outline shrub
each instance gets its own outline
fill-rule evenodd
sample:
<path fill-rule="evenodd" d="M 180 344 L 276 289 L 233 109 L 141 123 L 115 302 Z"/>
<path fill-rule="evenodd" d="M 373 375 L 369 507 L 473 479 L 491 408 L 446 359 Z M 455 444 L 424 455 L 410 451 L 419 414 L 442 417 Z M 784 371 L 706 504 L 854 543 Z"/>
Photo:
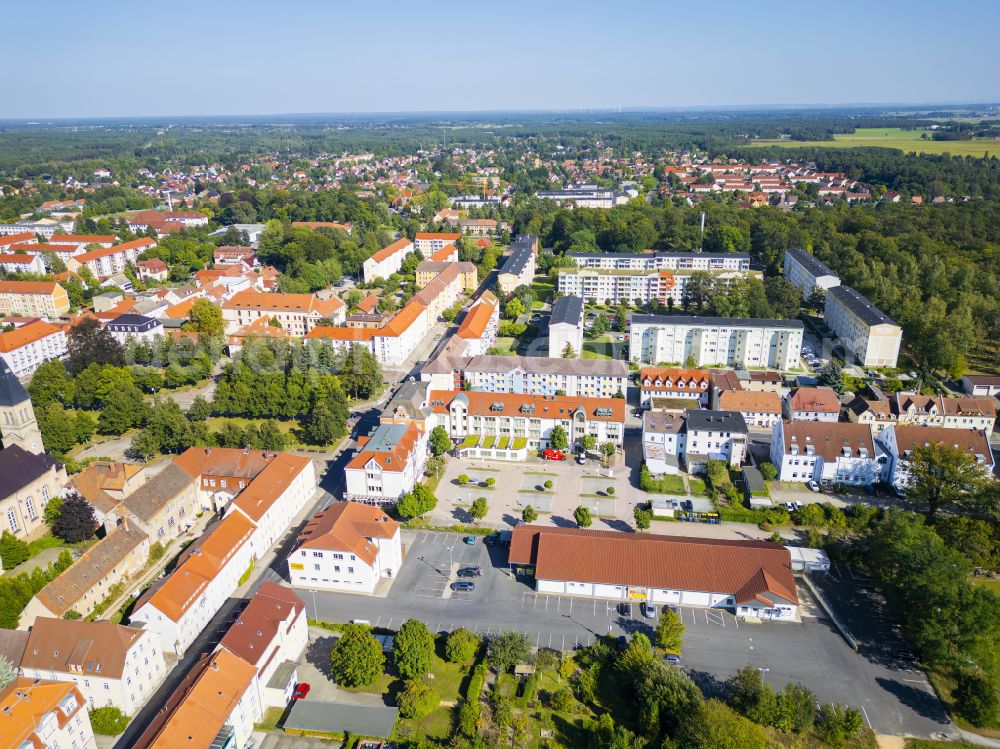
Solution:
<path fill-rule="evenodd" d="M 959 713 L 977 727 L 982 727 L 994 725 L 998 718 L 998 707 L 997 688 L 994 682 L 986 675 L 980 672 L 964 670 L 958 675 L 957 685 L 953 693 L 956 703 L 956 707 Z"/>
<path fill-rule="evenodd" d="M 480 646 L 480 639 L 476 634 L 464 628 L 460 628 L 453 631 L 448 635 L 445 646 L 445 656 L 448 661 L 454 663 L 469 663 L 476 655 Z"/>
<path fill-rule="evenodd" d="M 463 473 L 458 476 L 456 480 L 460 484 L 466 484 L 469 482 L 470 478 L 468 475 Z"/>
<path fill-rule="evenodd" d="M 533 507 L 532 505 L 526 505 L 522 511 L 522 520 L 526 523 L 530 523 L 537 519 L 538 515 L 537 511 Z"/>
<path fill-rule="evenodd" d="M 506 631 L 501 634 L 490 638 L 487 650 L 487 657 L 490 664 L 499 674 L 510 670 L 517 664 L 526 660 L 530 651 L 529 641 L 525 634 L 514 631 Z"/>
<path fill-rule="evenodd" d="M 478 497 L 473 502 L 470 509 L 470 515 L 476 520 L 480 520 L 486 517 L 488 510 L 488 504 L 485 497 Z"/>
<path fill-rule="evenodd" d="M 30 552 L 27 544 L 22 540 L 5 530 L 0 537 L 0 558 L 4 570 L 10 570 L 27 560 L 30 556 Z"/>
<path fill-rule="evenodd" d="M 148 558 L 148 563 L 152 564 L 160 560 L 167 551 L 161 542 L 158 541 L 153 544 L 150 547 Z"/>
<path fill-rule="evenodd" d="M 398 699 L 400 715 L 405 718 L 421 718 L 432 712 L 440 704 L 440 697 L 434 689 L 418 679 L 408 680 Z"/>
<path fill-rule="evenodd" d="M 574 512 L 574 517 L 579 527 L 586 528 L 592 525 L 592 516 L 589 508 L 582 506 L 578 506 Z"/>
<path fill-rule="evenodd" d="M 98 735 L 111 736 L 115 736 L 121 734 L 127 726 L 129 722 L 129 718 L 123 714 L 119 708 L 112 706 L 106 706 L 89 711 L 90 722 L 94 733 Z"/>
<path fill-rule="evenodd" d="M 548 697 L 548 705 L 550 709 L 559 712 L 566 712 L 572 707 L 574 700 L 572 691 L 568 687 L 564 686 L 558 689 L 554 692 L 550 693 Z"/>
<path fill-rule="evenodd" d="M 546 480 L 543 485 L 545 489 L 551 490 L 552 489 L 554 485 L 552 480 Z"/>
<path fill-rule="evenodd" d="M 773 463 L 765 462 L 759 466 L 760 473 L 765 481 L 772 481 L 776 479 L 778 474 L 777 468 L 775 467 Z"/>

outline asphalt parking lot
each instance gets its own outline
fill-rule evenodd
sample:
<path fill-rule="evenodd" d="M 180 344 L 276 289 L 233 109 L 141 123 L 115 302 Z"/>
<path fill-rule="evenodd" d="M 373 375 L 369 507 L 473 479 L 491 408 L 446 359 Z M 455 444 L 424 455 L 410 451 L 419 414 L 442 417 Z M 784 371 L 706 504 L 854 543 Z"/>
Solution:
<path fill-rule="evenodd" d="M 802 621 L 752 624 L 740 621 L 727 611 L 683 608 L 679 612 L 686 626 L 683 667 L 709 689 L 749 663 L 761 669 L 766 680 L 778 688 L 793 680 L 810 688 L 820 701 L 834 701 L 854 706 L 862 712 L 867 723 L 878 733 L 929 736 L 954 732 L 918 665 L 894 655 L 894 632 L 877 618 L 865 626 L 855 625 L 854 618 L 873 606 L 864 578 L 836 567 L 830 577 L 820 581 L 823 593 L 841 614 L 841 605 L 850 613 L 852 632 L 863 644 L 856 654 L 801 585 Z M 406 559 L 386 598 L 337 593 L 300 591 L 310 617 L 331 621 L 368 620 L 373 626 L 396 629 L 408 618 L 421 619 L 433 632 L 446 632 L 462 626 L 485 636 L 509 629 L 525 632 L 537 647 L 569 650 L 586 645 L 605 634 L 651 633 L 656 621 L 643 617 L 635 604 L 629 616 L 623 616 L 612 601 L 540 594 L 511 575 L 506 568 L 506 548 L 487 547 L 480 538 L 470 546 L 457 534 L 421 532 L 404 534 Z M 458 566 L 479 565 L 484 573 L 470 594 L 449 591 Z"/>

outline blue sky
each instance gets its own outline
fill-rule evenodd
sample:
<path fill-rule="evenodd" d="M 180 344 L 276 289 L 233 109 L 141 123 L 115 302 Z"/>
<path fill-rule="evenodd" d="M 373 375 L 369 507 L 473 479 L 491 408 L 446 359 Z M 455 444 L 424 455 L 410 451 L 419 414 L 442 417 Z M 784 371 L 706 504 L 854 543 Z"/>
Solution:
<path fill-rule="evenodd" d="M 995 34 L 1000 25 L 1000 2 L 961 0 L 942 2 L 872 0 L 739 2 L 504 0 L 398 2 L 394 0 L 172 0 L 154 3 L 118 0 L 30 2 L 18 0 L 5 9 L 3 48 L 3 91 L 0 118 L 14 118 L 582 108 L 867 103 L 978 102 L 1000 100 L 1000 61 Z"/>

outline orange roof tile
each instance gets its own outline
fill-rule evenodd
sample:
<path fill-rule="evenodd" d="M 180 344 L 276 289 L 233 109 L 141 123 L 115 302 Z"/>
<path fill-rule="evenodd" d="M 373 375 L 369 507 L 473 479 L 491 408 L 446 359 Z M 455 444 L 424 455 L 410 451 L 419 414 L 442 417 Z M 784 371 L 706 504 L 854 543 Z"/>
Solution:
<path fill-rule="evenodd" d="M 40 340 L 48 336 L 63 332 L 61 327 L 42 321 L 37 321 L 22 326 L 11 331 L 0 334 L 0 352 L 7 353 Z"/>
<path fill-rule="evenodd" d="M 309 548 L 343 550 L 349 551 L 370 565 L 374 563 L 379 549 L 367 539 L 374 538 L 392 538 L 398 530 L 400 524 L 390 519 L 382 510 L 374 506 L 353 502 L 331 504 L 329 508 L 314 515 L 307 523 L 299 537 L 299 548 Z"/>
<path fill-rule="evenodd" d="M 471 308 L 463 320 L 456 333 L 457 336 L 466 339 L 478 339 L 482 337 L 497 307 L 481 301 Z"/>
<path fill-rule="evenodd" d="M 625 398 L 600 398 L 580 396 L 549 396 L 534 394 L 500 393 L 473 391 L 434 390 L 428 393 L 429 406 L 437 413 L 446 413 L 451 402 L 461 396 L 468 404 L 468 413 L 473 415 L 496 416 L 493 406 L 498 403 L 503 404 L 503 414 L 516 415 L 522 412 L 521 407 L 535 407 L 530 415 L 535 418 L 568 420 L 577 409 L 584 409 L 589 420 L 615 422 L 623 422 L 625 418 Z M 597 409 L 608 409 L 609 415 L 597 415 Z"/>
<path fill-rule="evenodd" d="M 29 294 L 40 294 L 49 296 L 55 293 L 58 284 L 54 282 L 44 281 L 0 281 L 0 293 Z"/>
<path fill-rule="evenodd" d="M 278 453 L 235 499 L 232 503 L 257 524 L 274 503 L 286 490 L 291 483 L 311 462 L 309 458 L 285 453 Z"/>
<path fill-rule="evenodd" d="M 405 306 L 381 329 L 377 331 L 379 336 L 399 336 L 405 333 L 418 317 L 425 311 L 426 307 L 417 300 L 413 299 Z"/>
<path fill-rule="evenodd" d="M 398 252 L 412 250 L 412 244 L 408 238 L 404 237 L 377 251 L 370 256 L 376 262 L 380 263 Z"/>
<path fill-rule="evenodd" d="M 370 340 L 377 334 L 381 334 L 381 330 L 373 328 L 356 328 L 325 326 L 317 326 L 304 336 L 307 339 L 321 339 L 347 341 L 365 342 Z"/>

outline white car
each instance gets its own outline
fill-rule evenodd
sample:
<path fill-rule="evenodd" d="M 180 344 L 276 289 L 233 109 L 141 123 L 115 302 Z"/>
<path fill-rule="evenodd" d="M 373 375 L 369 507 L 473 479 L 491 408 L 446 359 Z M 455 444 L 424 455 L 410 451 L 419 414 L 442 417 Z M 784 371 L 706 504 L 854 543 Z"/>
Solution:
<path fill-rule="evenodd" d="M 820 492 L 820 488 L 815 480 L 811 480 L 807 482 L 807 488 L 811 491 L 816 492 Z"/>

